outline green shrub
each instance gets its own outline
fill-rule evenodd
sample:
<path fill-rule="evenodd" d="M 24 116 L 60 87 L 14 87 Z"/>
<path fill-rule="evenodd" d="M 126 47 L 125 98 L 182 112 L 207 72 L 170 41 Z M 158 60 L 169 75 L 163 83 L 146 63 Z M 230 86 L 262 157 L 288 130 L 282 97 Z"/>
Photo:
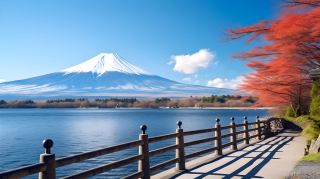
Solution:
<path fill-rule="evenodd" d="M 295 117 L 295 115 L 292 107 L 290 105 L 287 109 L 286 113 L 286 117 Z"/>
<path fill-rule="evenodd" d="M 300 123 L 302 125 L 303 125 L 309 121 L 313 120 L 310 116 L 304 115 L 302 116 L 298 116 L 300 117 L 296 118 L 296 121 Z"/>
<path fill-rule="evenodd" d="M 313 87 L 310 94 L 311 96 L 312 101 L 310 107 L 310 114 L 313 116 L 320 116 L 320 97 L 319 93 L 320 89 L 320 80 L 318 80 L 314 82 Z"/>
<path fill-rule="evenodd" d="M 300 160 L 298 161 L 307 160 L 305 161 L 319 162 L 320 160 L 320 152 L 316 154 L 310 154 L 304 157 Z"/>
<path fill-rule="evenodd" d="M 310 146 L 311 144 L 311 139 L 308 139 L 307 141 L 307 145 Z"/>
<path fill-rule="evenodd" d="M 306 137 L 308 137 L 312 140 L 316 140 L 317 139 L 320 132 L 320 130 L 319 123 L 318 123 L 314 121 L 311 122 L 306 126 L 302 132 L 302 135 Z"/>

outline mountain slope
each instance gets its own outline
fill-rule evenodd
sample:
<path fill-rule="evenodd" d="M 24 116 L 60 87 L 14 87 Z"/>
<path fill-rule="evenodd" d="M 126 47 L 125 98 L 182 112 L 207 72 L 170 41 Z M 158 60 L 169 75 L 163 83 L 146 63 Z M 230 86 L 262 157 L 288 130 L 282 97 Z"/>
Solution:
<path fill-rule="evenodd" d="M 91 98 L 96 97 L 109 97 L 113 96 L 122 97 L 143 97 L 147 98 L 152 97 L 187 97 L 191 95 L 197 96 L 216 94 L 234 94 L 232 90 L 228 89 L 207 87 L 195 85 L 189 85 L 180 83 L 154 75 L 128 62 L 116 54 L 108 53 L 103 53 L 85 62 L 67 69 L 58 72 L 40 76 L 27 79 L 1 83 L 0 86 L 0 99 L 24 99 L 28 98 L 37 99 L 48 99 L 60 97 L 87 97 Z"/>

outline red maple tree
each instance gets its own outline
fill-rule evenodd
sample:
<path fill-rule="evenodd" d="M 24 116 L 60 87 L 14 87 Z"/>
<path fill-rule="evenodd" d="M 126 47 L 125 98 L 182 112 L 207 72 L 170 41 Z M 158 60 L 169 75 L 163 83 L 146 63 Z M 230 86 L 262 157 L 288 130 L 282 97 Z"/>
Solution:
<path fill-rule="evenodd" d="M 250 36 L 246 42 L 247 43 L 251 42 L 261 36 L 269 43 L 266 45 L 256 47 L 248 52 L 240 52 L 233 55 L 234 58 L 247 61 L 246 66 L 253 69 L 254 73 L 249 73 L 249 75 L 245 75 L 244 83 L 238 87 L 238 90 L 245 92 L 250 92 L 260 99 L 254 106 L 268 106 L 291 105 L 297 115 L 300 115 L 300 109 L 308 101 L 312 83 L 308 76 L 311 69 L 319 68 L 320 64 L 320 45 L 319 41 L 320 37 L 320 0 L 287 0 L 283 6 L 285 6 L 281 16 L 275 20 L 263 20 L 254 25 L 238 29 L 227 30 L 227 34 L 228 40 L 235 40 L 246 36 Z"/>

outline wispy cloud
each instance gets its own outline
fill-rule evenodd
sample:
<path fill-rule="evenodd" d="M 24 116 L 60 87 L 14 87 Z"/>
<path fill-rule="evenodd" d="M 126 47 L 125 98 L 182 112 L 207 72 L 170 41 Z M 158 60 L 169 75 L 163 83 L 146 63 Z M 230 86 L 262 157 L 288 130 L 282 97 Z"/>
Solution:
<path fill-rule="evenodd" d="M 200 80 L 196 80 L 195 83 L 197 84 L 199 81 Z"/>
<path fill-rule="evenodd" d="M 197 78 L 198 76 L 198 74 L 195 74 L 194 77 Z"/>
<path fill-rule="evenodd" d="M 12 94 L 35 94 L 49 92 L 57 91 L 67 89 L 67 86 L 61 85 L 62 86 L 57 85 L 53 86 L 50 86 L 50 84 L 46 84 L 44 85 L 39 86 L 35 85 L 0 85 L 0 94 L 7 94 L 5 93 Z"/>
<path fill-rule="evenodd" d="M 0 79 L 0 83 L 2 83 L 6 81 L 4 79 Z"/>
<path fill-rule="evenodd" d="M 242 82 L 244 78 L 243 76 L 239 76 L 234 79 L 228 80 L 229 79 L 224 79 L 224 80 L 220 78 L 217 78 L 213 80 L 207 82 L 207 86 L 213 87 L 226 88 L 235 89 L 239 86 L 237 85 L 244 83 Z"/>
<path fill-rule="evenodd" d="M 171 61 L 166 64 L 170 65 L 175 61 Z"/>
<path fill-rule="evenodd" d="M 191 80 L 191 77 L 185 77 L 187 78 L 183 78 L 182 80 L 189 81 Z"/>
<path fill-rule="evenodd" d="M 210 52 L 209 49 L 201 49 L 200 51 L 195 53 L 191 55 L 176 55 L 171 56 L 172 60 L 167 64 L 171 63 L 169 64 L 175 63 L 175 65 L 173 69 L 175 71 L 182 72 L 186 74 L 191 74 L 196 72 L 201 68 L 207 68 L 212 60 L 216 58 L 216 52 Z"/>

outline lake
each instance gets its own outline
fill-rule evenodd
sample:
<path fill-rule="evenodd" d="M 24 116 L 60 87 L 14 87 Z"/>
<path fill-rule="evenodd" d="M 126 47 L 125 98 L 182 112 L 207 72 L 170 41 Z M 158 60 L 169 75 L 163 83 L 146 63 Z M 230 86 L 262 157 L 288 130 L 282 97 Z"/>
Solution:
<path fill-rule="evenodd" d="M 182 128 L 185 131 L 209 128 L 215 127 L 215 119 L 219 117 L 221 126 L 230 125 L 230 118 L 234 116 L 236 124 L 243 123 L 243 117 L 248 116 L 248 122 L 255 122 L 256 116 L 265 117 L 269 116 L 267 109 L 252 110 L 224 109 L 0 109 L 0 172 L 32 164 L 38 163 L 40 154 L 44 153 L 44 149 L 41 142 L 45 139 L 53 139 L 54 145 L 50 151 L 56 155 L 56 159 L 67 156 L 136 140 L 138 140 L 141 133 L 140 126 L 147 125 L 147 129 L 146 133 L 150 137 L 162 135 L 176 132 L 177 126 L 177 121 L 182 121 Z M 138 147 L 133 148 L 99 157 L 73 164 L 58 168 L 56 170 L 58 178 L 73 174 L 138 154 Z M 137 172 L 138 166 L 137 162 L 104 173 L 91 178 L 121 178 L 130 174 Z M 175 150 L 159 155 L 150 158 L 150 167 L 171 159 L 175 158 Z M 214 141 L 184 148 L 187 154 L 207 148 L 214 147 Z M 175 144 L 175 139 L 163 141 L 150 144 L 149 149 L 152 150 Z M 195 135 L 185 137 L 185 142 L 214 136 L 213 132 Z M 25 178 L 37 178 L 39 174 L 36 174 Z M 229 142 L 230 138 L 226 138 L 221 142 L 225 143 Z M 160 172 L 173 167 L 173 165 L 152 174 Z M 229 129 L 222 131 L 222 134 L 229 133 Z"/>

